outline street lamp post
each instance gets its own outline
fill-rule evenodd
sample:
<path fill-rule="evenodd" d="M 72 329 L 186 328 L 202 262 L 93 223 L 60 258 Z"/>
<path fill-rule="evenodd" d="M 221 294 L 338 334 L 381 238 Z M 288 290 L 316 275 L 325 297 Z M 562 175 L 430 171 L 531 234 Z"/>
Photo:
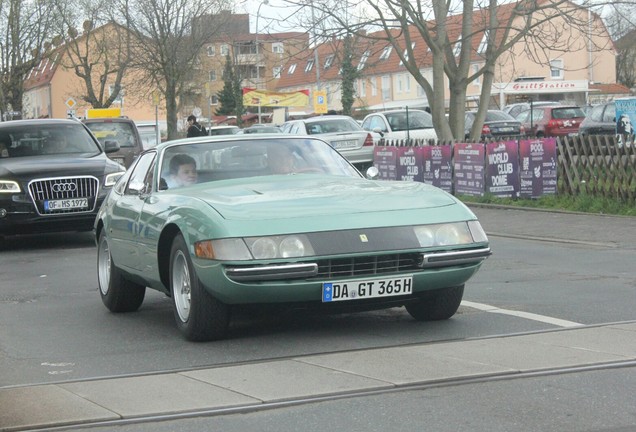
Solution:
<path fill-rule="evenodd" d="M 260 68 L 259 63 L 260 59 L 259 50 L 259 31 L 258 24 L 260 13 L 260 9 L 263 4 L 267 5 L 269 1 L 267 0 L 263 0 L 259 5 L 256 15 L 256 27 L 255 31 L 256 49 L 256 88 L 259 89 L 260 85 Z M 258 123 L 261 124 L 261 97 L 259 97 L 258 112 Z"/>

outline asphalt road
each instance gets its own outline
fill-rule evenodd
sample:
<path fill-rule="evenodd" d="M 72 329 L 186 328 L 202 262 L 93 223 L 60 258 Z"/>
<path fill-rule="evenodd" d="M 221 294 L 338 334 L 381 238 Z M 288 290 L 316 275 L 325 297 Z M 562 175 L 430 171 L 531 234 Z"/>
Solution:
<path fill-rule="evenodd" d="M 543 331 L 578 324 L 586 325 L 636 320 L 636 274 L 633 270 L 636 245 L 636 218 L 627 218 L 495 208 L 473 207 L 492 241 L 494 254 L 467 286 L 464 305 L 452 320 L 432 323 L 416 323 L 401 309 L 331 316 L 308 316 L 304 315 L 240 317 L 234 322 L 229 340 L 202 344 L 186 343 L 175 329 L 169 299 L 151 291 L 140 312 L 118 316 L 107 312 L 99 299 L 95 279 L 95 245 L 90 234 L 5 239 L 0 246 L 0 387 L 175 370 L 353 349 L 452 340 Z M 125 431 L 164 430 L 323 430 L 333 427 L 361 430 L 420 430 L 423 424 L 436 431 L 477 430 L 587 430 L 604 431 L 635 430 L 633 385 L 636 379 L 633 368 L 578 372 L 503 382 L 491 382 L 330 401 L 247 414 L 153 422 L 122 427 Z"/>

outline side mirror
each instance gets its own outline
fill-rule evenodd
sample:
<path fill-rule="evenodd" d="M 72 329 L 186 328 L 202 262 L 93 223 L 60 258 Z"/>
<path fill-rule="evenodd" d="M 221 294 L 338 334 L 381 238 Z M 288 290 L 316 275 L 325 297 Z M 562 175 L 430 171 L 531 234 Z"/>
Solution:
<path fill-rule="evenodd" d="M 373 166 L 370 166 L 366 171 L 366 178 L 370 180 L 377 180 L 379 177 L 379 171 L 377 167 Z"/>
<path fill-rule="evenodd" d="M 117 141 L 108 140 L 104 142 L 104 149 L 105 153 L 111 153 L 116 152 L 120 150 L 120 147 Z"/>
<path fill-rule="evenodd" d="M 384 133 L 381 128 L 377 127 L 372 130 L 375 133 L 377 133 L 380 134 L 383 138 L 384 134 Z"/>
<path fill-rule="evenodd" d="M 145 184 L 143 181 L 137 180 L 138 181 L 132 180 L 128 186 L 128 192 L 132 194 L 133 195 L 142 195 L 145 191 Z"/>

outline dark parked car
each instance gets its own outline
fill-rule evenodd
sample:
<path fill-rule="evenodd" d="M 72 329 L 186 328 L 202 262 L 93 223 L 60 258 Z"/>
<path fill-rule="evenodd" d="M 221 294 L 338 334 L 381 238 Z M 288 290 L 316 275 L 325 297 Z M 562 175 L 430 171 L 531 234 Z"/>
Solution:
<path fill-rule="evenodd" d="M 124 170 L 120 164 L 109 159 L 98 142 L 86 127 L 78 120 L 25 120 L 4 122 L 0 123 L 0 235 L 24 234 L 40 232 L 90 231 L 101 203 Z M 106 142 L 106 152 L 116 152 L 120 148 L 113 142 Z"/>
<path fill-rule="evenodd" d="M 545 106 L 535 107 L 531 110 L 527 110 L 518 114 L 515 118 L 522 122 L 527 134 L 538 137 L 551 137 L 574 136 L 578 134 L 579 128 L 585 117 L 584 111 L 579 106 L 565 106 L 558 105 L 554 106 Z"/>
<path fill-rule="evenodd" d="M 119 145 L 119 150 L 108 155 L 111 159 L 116 161 L 128 168 L 139 154 L 144 151 L 143 143 L 136 124 L 133 120 L 123 117 L 90 118 L 82 120 L 104 147 L 106 141 L 114 141 Z"/>
<path fill-rule="evenodd" d="M 520 121 L 499 110 L 488 110 L 481 133 L 481 139 L 503 138 L 510 137 L 516 137 L 525 135 L 525 131 Z M 465 138 L 469 138 L 471 129 L 476 117 L 477 111 L 467 111 L 465 117 Z"/>
<path fill-rule="evenodd" d="M 616 109 L 614 101 L 594 106 L 589 109 L 585 118 L 579 128 L 579 136 L 596 135 L 616 135 Z"/>

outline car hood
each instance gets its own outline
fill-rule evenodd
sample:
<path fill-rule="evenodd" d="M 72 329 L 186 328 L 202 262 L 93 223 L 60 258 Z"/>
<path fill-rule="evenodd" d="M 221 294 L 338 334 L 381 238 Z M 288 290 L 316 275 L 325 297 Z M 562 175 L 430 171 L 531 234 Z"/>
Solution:
<path fill-rule="evenodd" d="M 97 156 L 91 157 L 62 156 L 64 157 L 52 156 L 20 157 L 4 159 L 0 159 L 0 178 L 4 178 L 27 179 L 66 176 L 88 175 L 99 176 L 110 173 L 119 171 L 124 169 L 120 165 L 101 154 Z"/>
<path fill-rule="evenodd" d="M 258 177 L 259 180 L 244 181 L 239 184 L 210 188 L 203 185 L 192 188 L 187 193 L 204 201 L 216 210 L 226 220 L 269 220 L 273 219 L 331 217 L 376 212 L 394 212 L 450 206 L 457 203 L 455 198 L 439 189 L 423 183 L 409 182 L 371 181 L 364 179 L 328 176 L 300 175 L 296 176 L 279 176 L 268 178 Z"/>

